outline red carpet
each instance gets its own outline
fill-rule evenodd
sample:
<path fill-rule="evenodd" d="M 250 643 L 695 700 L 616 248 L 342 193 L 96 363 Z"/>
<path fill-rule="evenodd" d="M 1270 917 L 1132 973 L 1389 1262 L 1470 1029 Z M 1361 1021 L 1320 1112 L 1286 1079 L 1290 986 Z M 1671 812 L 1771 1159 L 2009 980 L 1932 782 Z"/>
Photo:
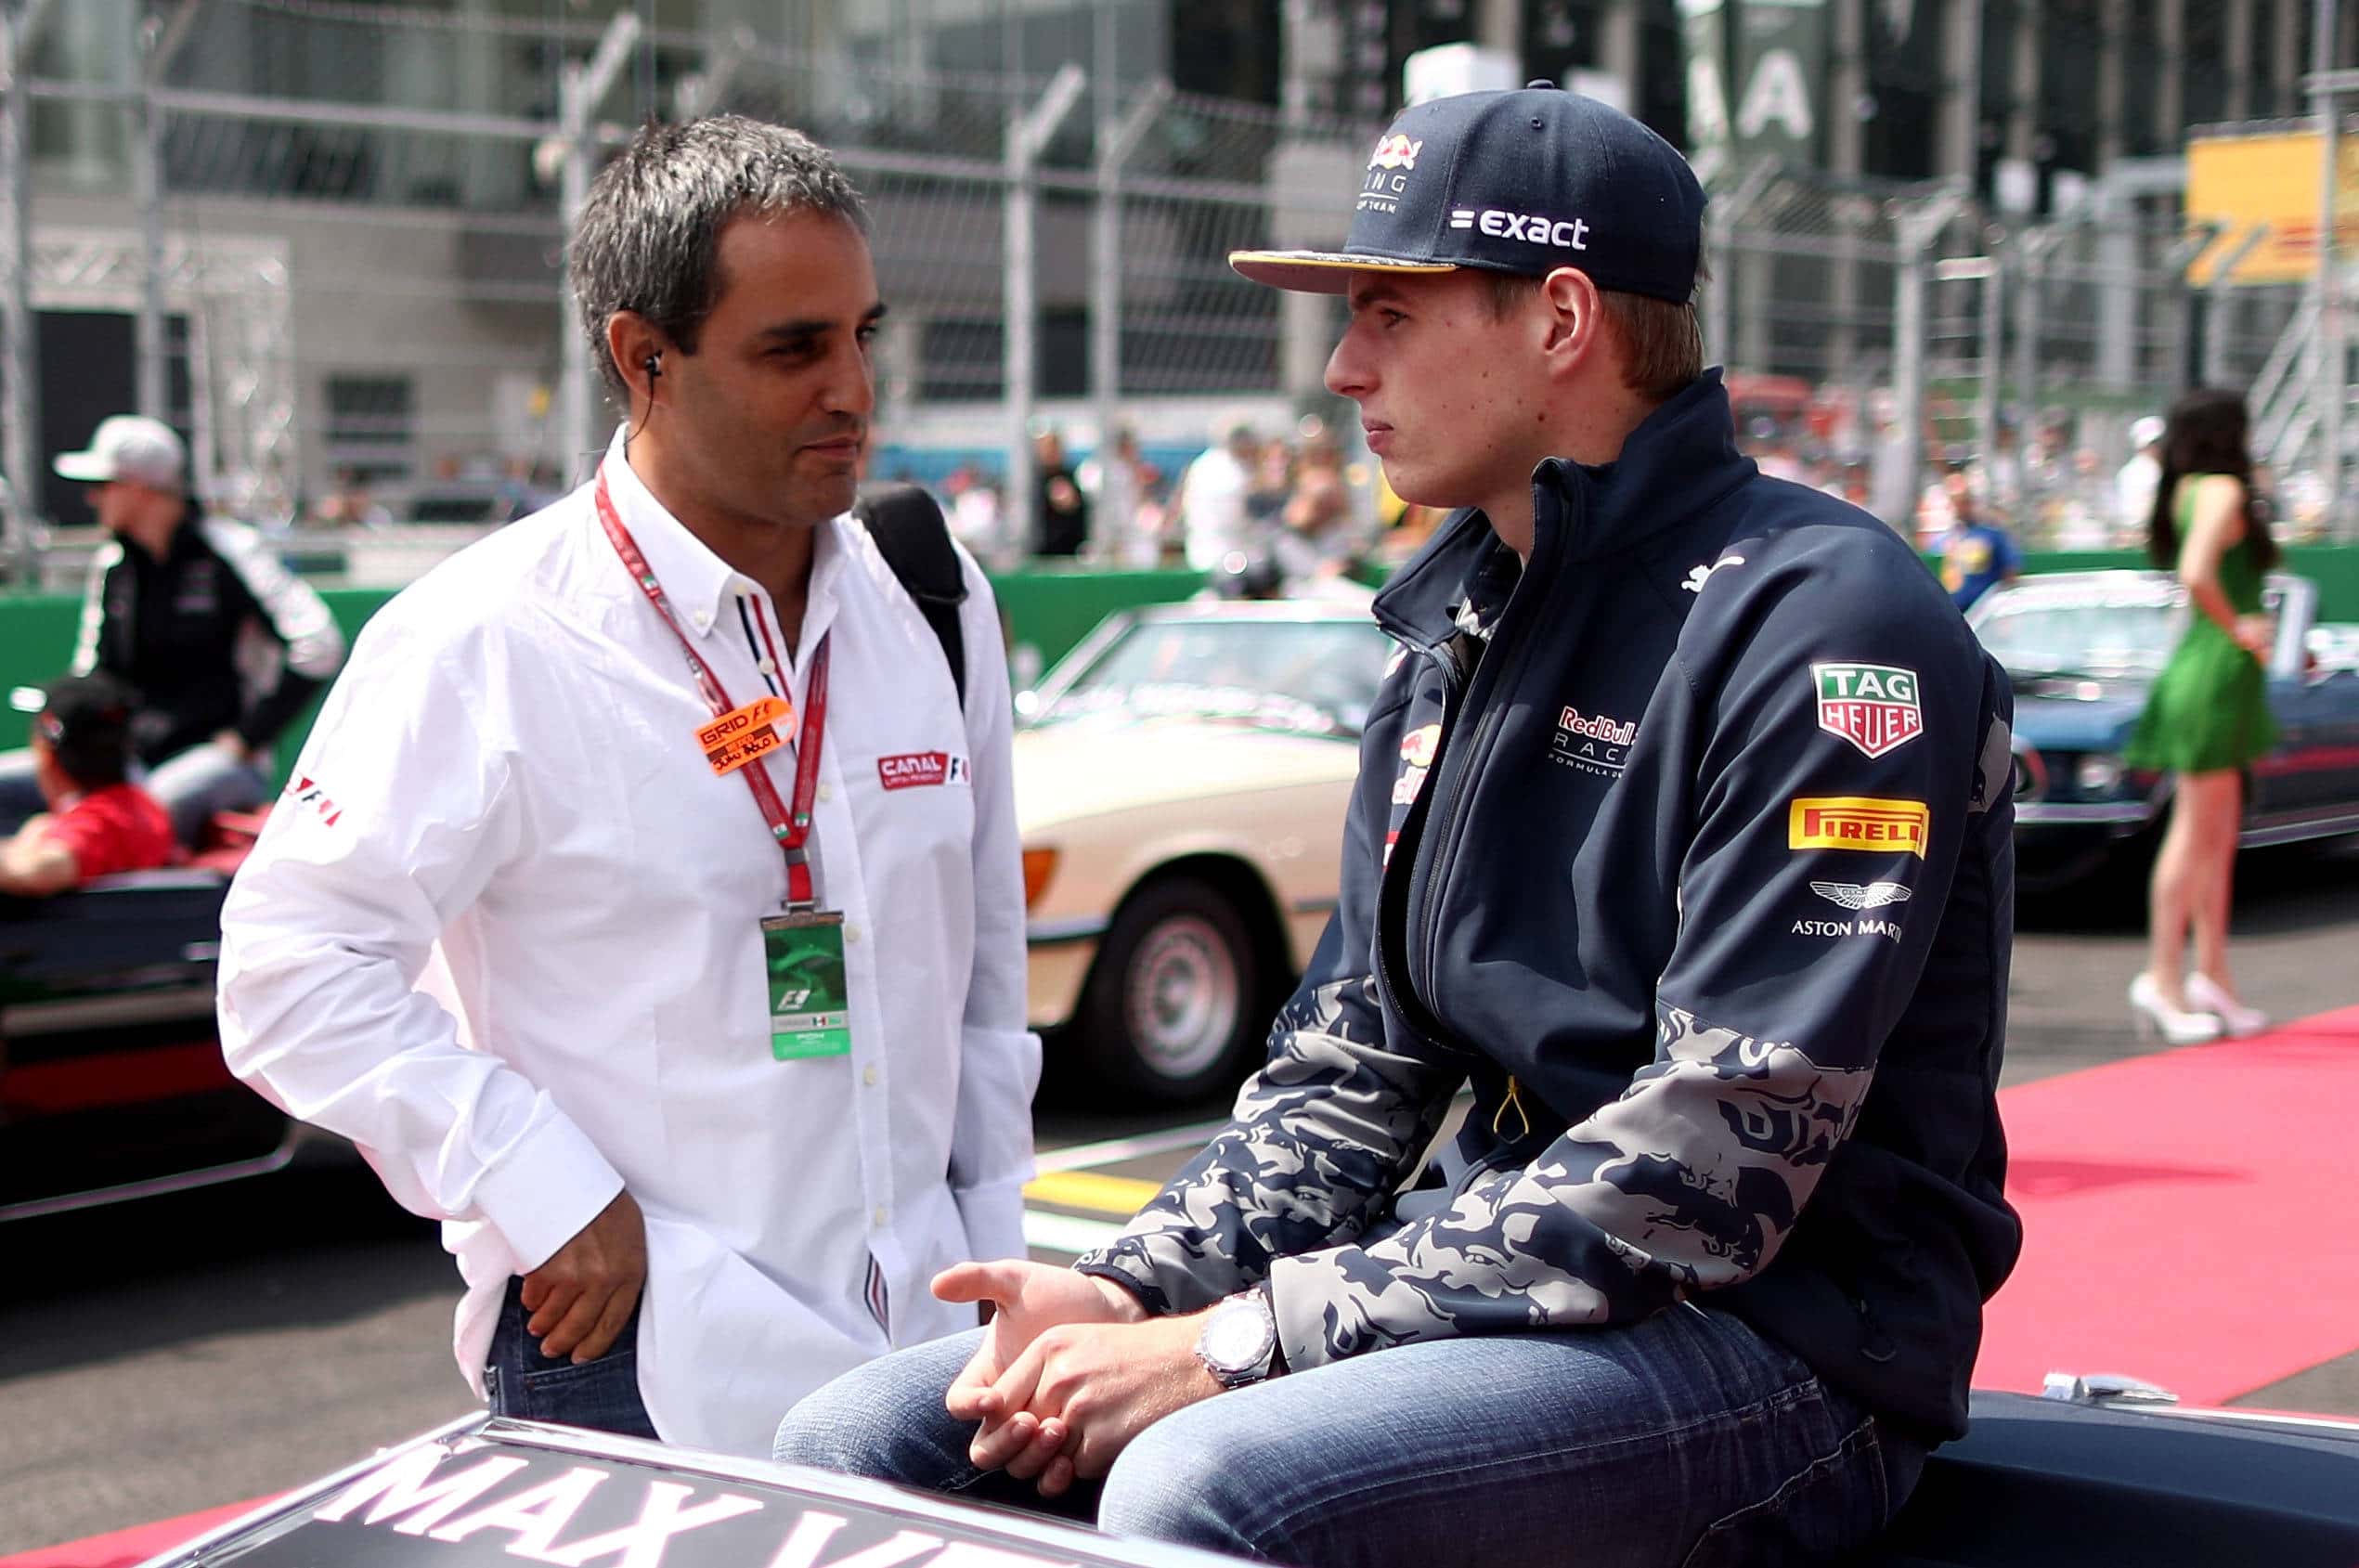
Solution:
<path fill-rule="evenodd" d="M 6 1557 L 0 1557 L 0 1568 L 126 1568 L 164 1552 L 269 1501 L 266 1497 Z"/>
<path fill-rule="evenodd" d="M 2047 1370 L 2128 1373 L 2164 1385 L 2191 1404 L 2219 1404 L 2359 1348 L 2359 1231 L 2350 1216 L 2355 1121 L 2359 1121 L 2359 1007 L 2295 1022 L 2251 1040 L 2167 1051 L 2005 1090 L 2000 1101 L 2012 1153 L 2008 1193 L 2026 1222 L 2025 1251 L 2016 1271 L 1991 1304 L 1975 1386 L 2036 1391 Z"/>

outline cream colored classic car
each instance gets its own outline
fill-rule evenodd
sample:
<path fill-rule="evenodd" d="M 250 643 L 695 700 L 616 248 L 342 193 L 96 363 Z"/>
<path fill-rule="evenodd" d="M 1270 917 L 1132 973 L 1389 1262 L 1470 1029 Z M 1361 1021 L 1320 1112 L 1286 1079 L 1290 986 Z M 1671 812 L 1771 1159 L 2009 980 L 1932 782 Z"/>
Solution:
<path fill-rule="evenodd" d="M 1361 604 L 1243 603 L 1158 606 L 1114 616 L 1018 701 L 1023 719 L 1013 748 L 1028 896 L 1031 1024 L 1052 1035 L 1051 1059 L 1069 1058 L 1102 1084 L 1153 1102 L 1178 1103 L 1232 1086 L 1258 1057 L 1273 1013 L 1306 964 L 1337 899 L 1342 825 L 1357 760 L 1357 736 L 1380 680 L 1390 643 Z"/>

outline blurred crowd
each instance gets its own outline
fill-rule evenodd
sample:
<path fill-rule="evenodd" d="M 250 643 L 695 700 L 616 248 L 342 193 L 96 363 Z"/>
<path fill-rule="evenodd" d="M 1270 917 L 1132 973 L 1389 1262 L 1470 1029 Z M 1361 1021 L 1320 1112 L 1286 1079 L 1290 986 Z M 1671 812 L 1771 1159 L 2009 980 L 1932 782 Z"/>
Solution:
<path fill-rule="evenodd" d="M 1974 423 L 1971 410 L 1937 397 L 1930 400 L 1917 448 L 1912 454 L 1886 395 L 1862 402 L 1795 399 L 1772 408 L 1739 407 L 1739 444 L 1769 476 L 1804 484 L 1860 505 L 1933 552 L 1955 531 L 1970 527 L 2003 530 L 2018 549 L 2065 551 L 2141 548 L 2154 502 L 2164 420 L 2158 412 L 2139 415 L 2049 408 L 2025 417 L 2013 410 L 2001 414 L 1989 449 L 1955 435 Z M 2280 475 L 2256 469 L 2256 483 L 2281 541 L 2301 542 L 2324 536 L 2327 489 L 2318 475 L 2307 470 Z"/>
<path fill-rule="evenodd" d="M 1134 432 L 1119 430 L 1109 448 L 1074 463 L 1058 431 L 1045 429 L 1035 437 L 1036 489 L 1030 538 L 1017 539 L 1014 510 L 1005 504 L 1003 481 L 971 464 L 954 470 L 938 489 L 954 534 L 987 565 L 1005 569 L 1028 559 L 1070 559 L 1112 568 L 1187 567 L 1211 574 L 1218 589 L 1249 598 L 1313 592 L 1347 579 L 1380 551 L 1383 523 L 1398 523 L 1403 508 L 1386 492 L 1375 463 L 1350 460 L 1324 421 L 1307 416 L 1284 432 L 1266 432 L 1247 416 L 1231 414 L 1215 421 L 1204 448 L 1171 473 L 1144 457 Z"/>

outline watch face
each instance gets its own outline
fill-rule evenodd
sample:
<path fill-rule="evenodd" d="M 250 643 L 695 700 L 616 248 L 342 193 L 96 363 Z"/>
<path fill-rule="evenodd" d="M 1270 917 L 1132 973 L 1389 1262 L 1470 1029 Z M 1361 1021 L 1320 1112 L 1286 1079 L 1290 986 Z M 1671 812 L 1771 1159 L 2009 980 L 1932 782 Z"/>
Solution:
<path fill-rule="evenodd" d="M 1267 1359 L 1274 1337 L 1269 1320 L 1255 1303 L 1241 1301 L 1224 1304 L 1209 1317 L 1200 1341 L 1204 1358 L 1217 1367 L 1233 1373 L 1254 1369 Z"/>

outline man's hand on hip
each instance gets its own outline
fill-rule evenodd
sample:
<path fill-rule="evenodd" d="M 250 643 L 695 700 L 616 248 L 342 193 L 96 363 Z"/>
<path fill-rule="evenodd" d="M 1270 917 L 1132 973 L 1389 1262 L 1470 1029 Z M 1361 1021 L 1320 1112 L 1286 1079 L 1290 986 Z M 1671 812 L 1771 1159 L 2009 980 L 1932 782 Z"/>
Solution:
<path fill-rule="evenodd" d="M 577 1365 L 597 1359 L 610 1350 L 636 1305 L 646 1276 L 647 1256 L 644 1220 L 634 1199 L 625 1190 L 538 1269 L 525 1275 L 520 1299 L 530 1315 L 526 1331 L 539 1338 L 542 1354 L 553 1359 L 569 1355 Z"/>

